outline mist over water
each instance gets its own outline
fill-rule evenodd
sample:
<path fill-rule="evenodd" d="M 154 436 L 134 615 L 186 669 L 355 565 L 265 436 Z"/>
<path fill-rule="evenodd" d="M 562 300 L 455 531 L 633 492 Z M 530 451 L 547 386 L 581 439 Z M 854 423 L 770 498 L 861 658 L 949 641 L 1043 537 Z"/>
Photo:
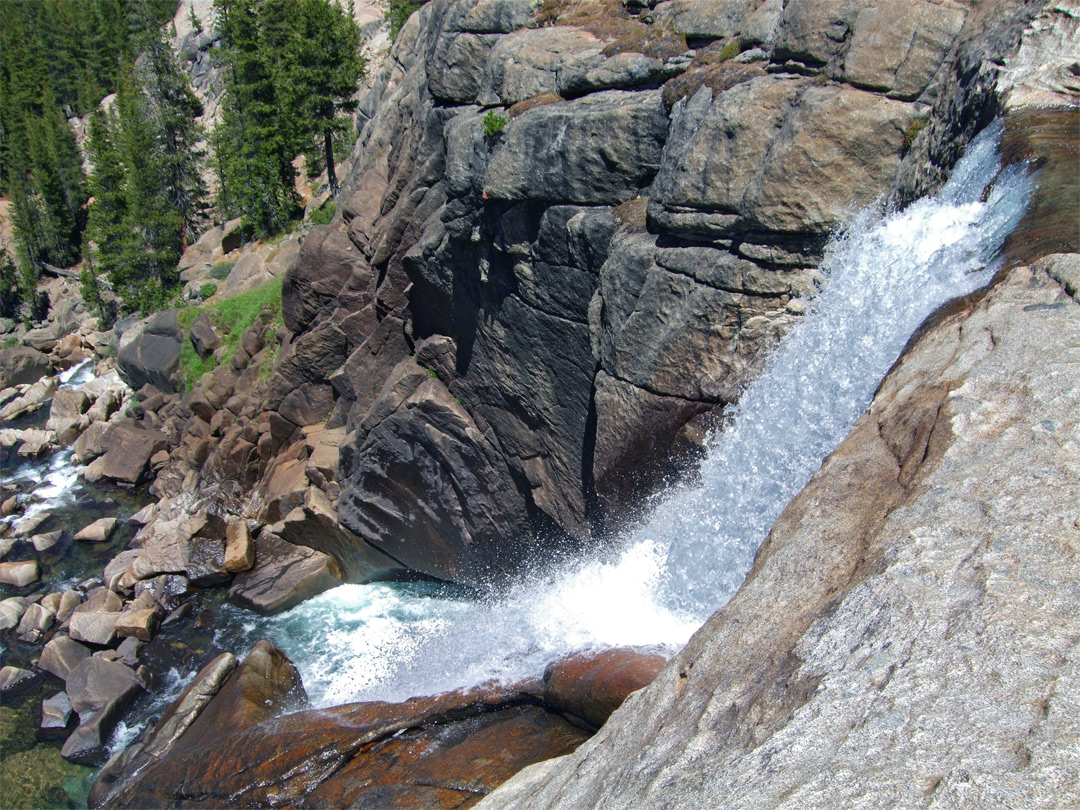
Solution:
<path fill-rule="evenodd" d="M 1001 170 L 997 149 L 1000 126 L 992 127 L 974 142 L 941 193 L 890 215 L 863 211 L 830 245 L 822 268 L 826 281 L 806 316 L 782 342 L 761 378 L 748 387 L 722 431 L 710 437 L 709 452 L 693 485 L 680 486 L 657 498 L 650 518 L 591 558 L 566 561 L 527 575 L 504 591 L 484 599 L 425 582 L 341 586 L 270 620 L 234 613 L 254 638 L 266 637 L 280 645 L 298 665 L 314 705 L 323 706 L 357 700 L 398 700 L 499 679 L 537 676 L 551 659 L 583 648 L 628 645 L 681 646 L 708 615 L 728 601 L 742 583 L 756 550 L 780 512 L 844 438 L 914 330 L 940 304 L 988 283 L 997 251 L 1028 206 L 1031 184 L 1022 165 Z"/>

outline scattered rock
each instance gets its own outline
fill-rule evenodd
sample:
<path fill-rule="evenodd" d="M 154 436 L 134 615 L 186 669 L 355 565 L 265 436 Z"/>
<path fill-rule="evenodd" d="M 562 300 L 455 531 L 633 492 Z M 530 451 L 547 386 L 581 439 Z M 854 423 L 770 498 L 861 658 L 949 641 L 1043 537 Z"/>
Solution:
<path fill-rule="evenodd" d="M 0 563 L 0 583 L 17 587 L 24 587 L 40 579 L 40 570 L 37 561 L 23 561 L 21 562 L 12 562 Z"/>
<path fill-rule="evenodd" d="M 49 377 L 34 383 L 21 395 L 0 408 L 0 422 L 8 421 L 26 413 L 34 411 L 46 402 L 54 393 L 58 385 L 57 378 Z"/>
<path fill-rule="evenodd" d="M 40 726 L 43 729 L 65 729 L 71 720 L 73 708 L 66 692 L 60 692 L 52 697 L 42 701 L 42 718 Z"/>
<path fill-rule="evenodd" d="M 73 639 L 100 646 L 107 646 L 113 643 L 116 636 L 116 626 L 120 616 L 120 612 L 92 611 L 84 611 L 76 610 L 69 619 L 69 634 Z"/>
<path fill-rule="evenodd" d="M 33 535 L 30 540 L 34 547 L 39 553 L 46 551 L 55 546 L 62 536 L 62 530 L 58 530 L 52 532 Z"/>
<path fill-rule="evenodd" d="M 77 541 L 95 543 L 105 542 L 112 536 L 118 524 L 117 518 L 101 518 L 86 526 L 77 533 L 73 538 Z"/>

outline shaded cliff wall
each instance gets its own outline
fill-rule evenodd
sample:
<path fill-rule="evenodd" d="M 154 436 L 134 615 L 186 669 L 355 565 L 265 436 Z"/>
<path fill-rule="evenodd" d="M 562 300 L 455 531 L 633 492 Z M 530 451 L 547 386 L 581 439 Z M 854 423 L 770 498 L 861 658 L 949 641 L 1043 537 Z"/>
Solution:
<path fill-rule="evenodd" d="M 887 196 L 901 201 L 934 186 L 970 136 L 994 114 L 993 64 L 1015 48 L 1034 3 L 713 2 L 674 0 L 647 7 L 610 2 L 547 3 L 534 14 L 528 0 L 435 0 L 412 17 L 367 102 L 357 165 L 345 184 L 338 222 L 309 236 L 284 288 L 285 319 L 294 336 L 271 382 L 271 404 L 299 428 L 327 417 L 329 428 L 344 427 L 337 511 L 342 525 L 408 567 L 449 579 L 477 581 L 609 527 L 699 447 L 702 430 L 731 403 L 802 309 L 794 299 L 812 291 L 824 240 L 853 210 Z M 501 133 L 485 133 L 484 116 L 493 111 L 507 120 Z"/>

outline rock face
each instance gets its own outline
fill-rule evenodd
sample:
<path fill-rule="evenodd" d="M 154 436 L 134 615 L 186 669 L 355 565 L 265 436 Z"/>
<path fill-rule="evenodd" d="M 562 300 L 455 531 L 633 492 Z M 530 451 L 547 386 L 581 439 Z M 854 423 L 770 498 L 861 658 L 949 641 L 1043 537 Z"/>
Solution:
<path fill-rule="evenodd" d="M 814 290 L 824 239 L 855 209 L 886 195 L 902 202 L 935 186 L 994 108 L 994 64 L 1015 48 L 1035 3 L 765 3 L 681 1 L 610 5 L 578 0 L 533 10 L 528 3 L 434 0 L 404 26 L 390 66 L 361 106 L 366 121 L 334 224 L 309 234 L 283 284 L 283 315 L 291 335 L 269 382 L 270 432 L 232 450 L 249 458 L 281 452 L 308 425 L 344 431 L 335 486 L 315 479 L 358 547 L 372 546 L 396 564 L 464 583 L 487 580 L 617 525 L 657 482 L 678 472 L 700 449 L 701 435 L 760 369 L 766 356 L 803 310 L 795 299 Z M 353 578 L 359 564 L 326 546 Z M 487 112 L 503 117 L 501 132 L 485 131 Z"/>
<path fill-rule="evenodd" d="M 1074 349 L 1080 343 L 1079 254 L 1043 258 L 1034 268 L 1017 268 L 972 308 L 944 315 L 910 349 L 882 385 L 869 411 L 777 521 L 737 597 L 712 617 L 650 687 L 627 701 L 592 742 L 566 760 L 526 771 L 482 804 L 486 808 L 725 806 L 737 808 L 814 807 L 976 806 L 1000 802 L 1016 807 L 1071 806 L 1080 802 L 1074 749 L 1080 737 L 1072 707 L 1078 696 L 1078 573 L 1071 561 L 1080 547 L 1080 475 L 1075 462 L 1080 367 Z"/>

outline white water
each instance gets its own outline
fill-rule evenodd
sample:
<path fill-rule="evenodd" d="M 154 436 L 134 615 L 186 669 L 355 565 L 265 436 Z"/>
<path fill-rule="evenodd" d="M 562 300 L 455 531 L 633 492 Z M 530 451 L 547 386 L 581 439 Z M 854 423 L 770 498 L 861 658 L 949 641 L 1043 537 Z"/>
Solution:
<path fill-rule="evenodd" d="M 477 600 L 440 592 L 432 586 L 389 584 L 342 586 L 271 620 L 248 620 L 249 631 L 279 643 L 298 665 L 314 704 L 327 705 L 361 699 L 399 699 L 499 679 L 539 675 L 547 662 L 581 648 L 623 645 L 682 645 L 708 615 L 728 601 L 743 581 L 757 548 L 781 510 L 845 436 L 916 327 L 939 305 L 988 282 L 995 253 L 1026 209 L 1031 188 L 1022 167 L 999 173 L 995 130 L 975 141 L 941 193 L 888 216 L 861 213 L 832 245 L 822 269 L 828 280 L 804 321 L 784 339 L 762 377 L 748 388 L 724 430 L 713 437 L 696 485 L 676 488 L 657 500 L 651 519 L 616 543 L 607 556 L 567 562 L 529 576 L 499 595 Z M 984 189 L 995 181 L 984 203 Z"/>

